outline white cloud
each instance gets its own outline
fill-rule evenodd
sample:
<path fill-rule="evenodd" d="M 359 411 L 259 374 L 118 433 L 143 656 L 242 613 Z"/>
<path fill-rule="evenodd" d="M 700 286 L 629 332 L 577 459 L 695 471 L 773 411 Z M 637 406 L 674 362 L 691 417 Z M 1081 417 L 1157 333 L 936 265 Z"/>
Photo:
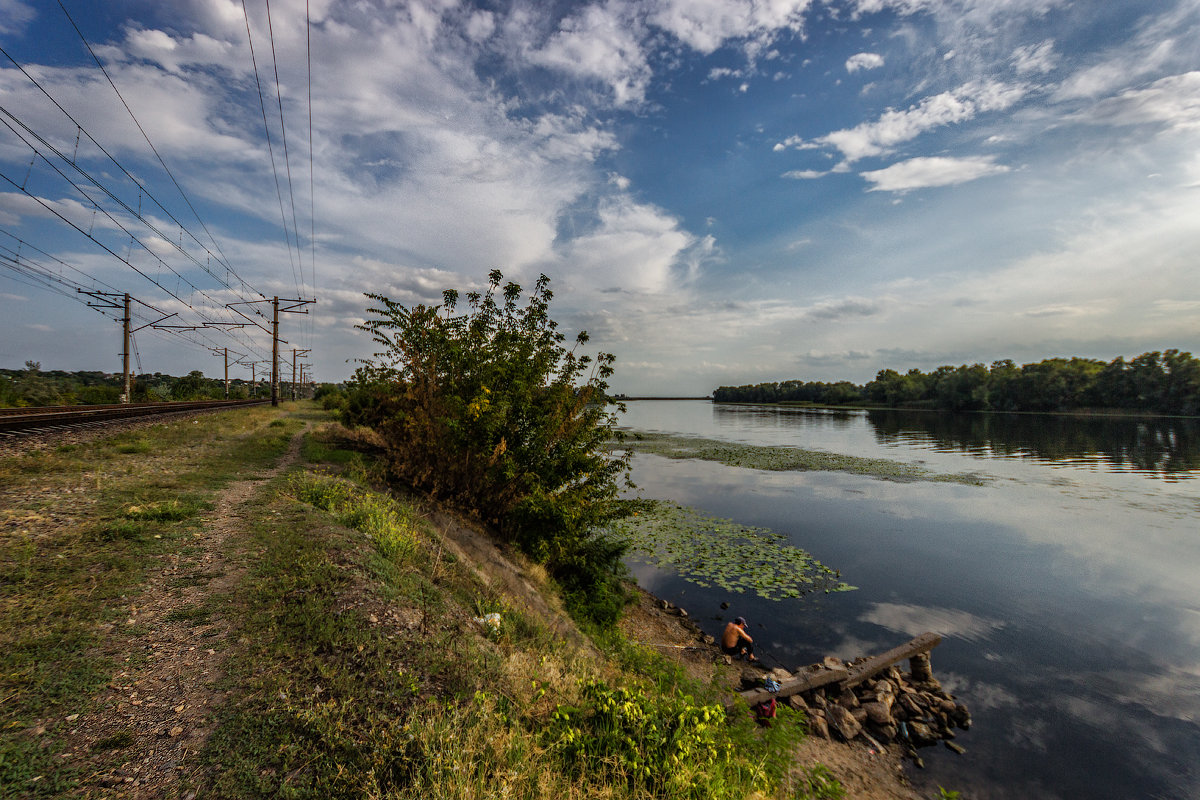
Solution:
<path fill-rule="evenodd" d="M 853 128 L 835 131 L 808 142 L 792 137 L 782 144 L 800 147 L 829 146 L 838 149 L 850 163 L 865 157 L 887 154 L 897 145 L 915 138 L 926 132 L 937 128 L 970 120 L 981 113 L 1007 109 L 1022 98 L 1026 92 L 1025 87 L 992 81 L 967 83 L 954 90 L 927 97 L 919 103 L 901 111 L 890 109 L 874 121 L 863 123 Z"/>
<path fill-rule="evenodd" d="M 830 173 L 825 171 L 809 170 L 792 170 L 782 174 L 783 178 L 802 180 L 816 179 L 824 176 Z"/>
<path fill-rule="evenodd" d="M 680 261 L 688 249 L 696 244 L 694 237 L 680 229 L 677 221 L 656 207 L 636 202 L 627 197 L 620 196 L 604 201 L 598 211 L 599 225 L 594 231 L 574 238 L 562 254 L 562 262 L 570 266 L 573 284 L 578 288 L 652 294 L 666 292 L 674 286 L 673 272 L 676 267 L 687 269 Z M 714 245 L 711 237 L 705 237 L 700 247 L 711 250 Z"/>
<path fill-rule="evenodd" d="M 780 31 L 790 31 L 798 34 L 803 32 L 805 13 L 811 5 L 811 0 L 771 0 L 764 2 L 757 0 L 658 0 L 647 19 L 651 24 L 668 31 L 693 49 L 703 54 L 710 54 L 729 40 L 738 39 L 750 39 L 749 54 L 753 56 L 766 51 L 770 43 Z"/>
<path fill-rule="evenodd" d="M 862 176 L 873 184 L 869 190 L 901 192 L 915 189 L 954 185 L 1009 171 L 1007 166 L 995 164 L 992 157 L 951 158 L 947 157 L 916 157 L 879 170 L 862 172 Z"/>
<path fill-rule="evenodd" d="M 847 59 L 845 66 L 847 72 L 853 73 L 862 70 L 868 70 L 880 68 L 884 65 L 884 58 L 878 54 L 862 52 L 854 55 Z"/>
<path fill-rule="evenodd" d="M 607 85 L 617 106 L 639 105 L 643 100 L 651 75 L 639 37 L 637 23 L 620 14 L 620 7 L 611 3 L 606 6 L 590 6 L 563 21 L 559 28 L 542 47 L 531 51 L 527 54 L 531 62 L 555 69 L 580 78 L 598 80 Z"/>
<path fill-rule="evenodd" d="M 1018 74 L 1035 73 L 1045 74 L 1051 72 L 1057 64 L 1059 57 L 1054 50 L 1054 43 L 1052 39 L 1048 39 L 1038 44 L 1019 47 L 1013 52 L 1013 64 Z"/>
<path fill-rule="evenodd" d="M 945 636 L 952 636 L 974 642 L 986 640 L 992 631 L 1002 629 L 1005 625 L 1003 621 L 984 618 L 962 610 L 894 603 L 875 603 L 860 616 L 861 620 L 873 623 L 892 630 L 914 636 L 927 632 L 933 632 Z"/>
<path fill-rule="evenodd" d="M 1176 43 L 1170 40 L 1160 42 L 1146 52 L 1134 49 L 1122 52 L 1109 59 L 1078 70 L 1060 84 L 1053 96 L 1057 102 L 1082 98 L 1095 98 L 1127 86 L 1138 77 L 1152 73 L 1161 67 L 1172 54 Z"/>
<path fill-rule="evenodd" d="M 0 34 L 12 34 L 19 33 L 30 22 L 36 17 L 36 11 L 22 0 L 0 0 Z"/>
<path fill-rule="evenodd" d="M 1194 128 L 1200 125 L 1200 70 L 1161 78 L 1143 89 L 1131 89 L 1097 103 L 1091 108 L 1077 115 L 1076 119 L 1097 123 L 1120 125 L 1133 125 L 1149 123 L 1161 123 L 1172 129 Z"/>

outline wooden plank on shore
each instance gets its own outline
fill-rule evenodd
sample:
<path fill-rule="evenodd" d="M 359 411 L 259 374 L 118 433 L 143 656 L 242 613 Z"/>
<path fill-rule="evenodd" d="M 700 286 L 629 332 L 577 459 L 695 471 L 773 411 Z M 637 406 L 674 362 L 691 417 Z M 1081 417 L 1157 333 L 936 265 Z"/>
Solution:
<path fill-rule="evenodd" d="M 814 671 L 803 673 L 781 682 L 780 689 L 776 692 L 769 692 L 765 689 L 759 689 L 740 692 L 740 695 L 752 705 L 765 700 L 771 697 L 782 698 L 833 683 L 838 683 L 848 678 L 848 670 L 844 667 L 829 668 L 819 667 Z"/>
<path fill-rule="evenodd" d="M 926 653 L 941 642 L 942 637 L 936 633 L 927 632 L 898 647 L 854 665 L 833 668 L 814 666 L 788 680 L 782 681 L 778 692 L 770 692 L 765 689 L 746 690 L 738 694 L 752 705 L 773 697 L 783 698 L 833 683 L 837 683 L 846 688 L 854 686 L 870 678 L 899 661 Z"/>
<path fill-rule="evenodd" d="M 926 632 L 916 637 L 908 643 L 849 667 L 849 674 L 843 685 L 847 687 L 852 687 L 870 678 L 899 661 L 921 654 L 926 653 L 942 641 L 942 637 L 936 633 Z"/>

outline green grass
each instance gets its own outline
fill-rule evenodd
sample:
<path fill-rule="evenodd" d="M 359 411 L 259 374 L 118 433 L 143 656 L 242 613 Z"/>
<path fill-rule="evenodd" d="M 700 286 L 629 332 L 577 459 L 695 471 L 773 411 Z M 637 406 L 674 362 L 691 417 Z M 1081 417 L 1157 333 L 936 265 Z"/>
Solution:
<path fill-rule="evenodd" d="M 52 756 L 60 750 L 67 714 L 88 712 L 93 697 L 120 667 L 104 654 L 105 626 L 121 621 L 138 595 L 145 571 L 158 563 L 156 556 L 185 549 L 195 527 L 212 507 L 212 494 L 250 464 L 256 469 L 275 462 L 301 423 L 285 419 L 282 428 L 267 425 L 278 413 L 247 409 L 153 426 L 148 432 L 116 435 L 66 447 L 0 459 L 0 480 L 17 490 L 32 485 L 31 500 L 13 511 L 29 520 L 20 528 L 7 527 L 0 541 L 0 747 L 0 797 L 52 797 L 71 788 L 76 778 L 70 767 Z M 119 637 L 139 636 L 139 626 L 120 626 Z M 117 743 L 97 750 L 119 759 Z"/>
<path fill-rule="evenodd" d="M 800 735 L 801 719 L 785 710 L 767 730 L 754 725 L 744 706 L 728 718 L 712 716 L 723 695 L 719 686 L 696 684 L 675 662 L 612 631 L 592 631 L 594 645 L 569 644 L 550 632 L 547 623 L 474 569 L 426 522 L 420 508 L 366 484 L 369 465 L 330 436 L 305 443 L 304 458 L 342 474 L 298 468 L 259 489 L 252 518 L 226 544 L 225 560 L 246 566 L 246 577 L 228 594 L 210 596 L 172 610 L 167 619 L 201 628 L 217 616 L 235 626 L 221 647 L 226 654 L 216 728 L 180 790 L 215 798 L 698 797 L 837 797 L 789 782 L 790 747 Z M 255 408 L 162 425 L 144 438 L 155 446 L 148 452 L 123 453 L 110 441 L 83 444 L 69 451 L 0 461 L 0 476 L 50 490 L 19 512 L 40 519 L 55 510 L 56 498 L 81 496 L 72 524 L 5 533 L 0 548 L 0 797 L 53 797 L 85 792 L 69 764 L 59 758 L 68 713 L 99 713 L 92 700 L 117 671 L 138 665 L 147 627 L 123 624 L 147 573 L 166 555 L 194 558 L 194 537 L 223 485 L 274 465 L 295 433 L 321 414 L 300 403 L 283 411 Z M 137 739 L 128 729 L 93 743 L 88 771 L 121 765 Z M 166 584 L 179 592 L 201 579 L 190 572 Z M 620 733 L 645 737 L 646 747 L 629 749 Z M 502 622 L 494 629 L 474 620 L 494 611 Z M 637 702 L 639 711 L 610 705 L 616 697 Z M 648 777 L 647 769 L 672 775 L 668 781 Z"/>

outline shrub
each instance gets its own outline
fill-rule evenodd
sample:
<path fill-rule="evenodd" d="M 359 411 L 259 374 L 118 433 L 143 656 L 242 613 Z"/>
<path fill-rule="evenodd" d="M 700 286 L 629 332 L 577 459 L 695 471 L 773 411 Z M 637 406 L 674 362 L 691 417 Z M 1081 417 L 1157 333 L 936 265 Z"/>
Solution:
<path fill-rule="evenodd" d="M 589 597 L 589 587 L 612 587 L 611 577 L 619 570 L 622 547 L 594 532 L 622 512 L 616 502 L 621 477 L 628 481 L 628 457 L 612 457 L 606 445 L 615 435 L 616 415 L 606 394 L 614 357 L 602 352 L 594 358 L 574 352 L 589 340 L 582 331 L 569 351 L 549 312 L 549 278 L 541 276 L 524 304 L 521 287 L 492 270 L 487 291 L 466 293 L 467 313 L 458 313 L 459 292 L 447 289 L 442 306 L 404 306 L 380 295 L 367 295 L 380 306 L 368 309 L 368 321 L 362 326 L 383 349 L 357 371 L 350 384 L 344 412 L 346 423 L 371 425 L 385 440 L 387 464 L 395 479 L 478 516 L 543 564 L 577 597 Z M 611 609 L 590 614 L 600 622 L 614 619 Z M 611 607 L 612 590 L 598 594 Z"/>

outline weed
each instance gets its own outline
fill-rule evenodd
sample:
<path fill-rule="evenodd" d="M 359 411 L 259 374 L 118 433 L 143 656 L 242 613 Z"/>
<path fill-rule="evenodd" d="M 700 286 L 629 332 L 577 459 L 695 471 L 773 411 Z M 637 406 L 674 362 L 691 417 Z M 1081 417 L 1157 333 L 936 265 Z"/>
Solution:
<path fill-rule="evenodd" d="M 418 519 L 414 509 L 387 496 L 361 489 L 348 481 L 320 473 L 295 473 L 289 481 L 289 491 L 295 498 L 333 514 L 339 523 L 367 534 L 385 558 L 404 560 L 413 554 L 417 541 Z"/>
<path fill-rule="evenodd" d="M 817 764 L 809 768 L 801 769 L 793 788 L 796 800 L 840 800 L 846 796 L 845 788 L 833 776 L 824 765 Z"/>
<path fill-rule="evenodd" d="M 129 746 L 134 743 L 135 739 L 133 733 L 127 729 L 115 733 L 109 736 L 96 740 L 91 746 L 91 750 L 95 752 L 109 750 L 119 750 Z"/>
<path fill-rule="evenodd" d="M 191 498 L 184 498 L 130 505 L 125 508 L 124 515 L 127 519 L 163 522 L 175 522 L 184 520 L 204 510 L 211 508 L 211 504 Z"/>

